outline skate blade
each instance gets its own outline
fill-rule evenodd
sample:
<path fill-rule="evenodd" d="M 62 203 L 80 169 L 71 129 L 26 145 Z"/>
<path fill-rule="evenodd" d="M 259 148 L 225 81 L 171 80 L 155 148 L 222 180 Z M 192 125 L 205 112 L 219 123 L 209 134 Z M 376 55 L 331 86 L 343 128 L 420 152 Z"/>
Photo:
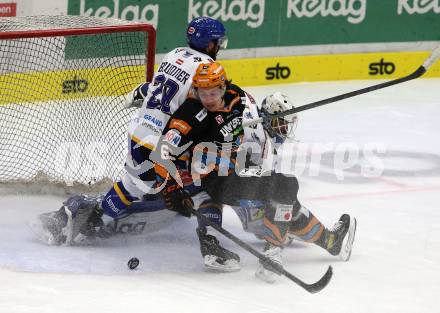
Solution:
<path fill-rule="evenodd" d="M 206 255 L 204 258 L 204 262 L 205 270 L 212 272 L 235 272 L 240 270 L 241 269 L 240 265 L 238 261 L 233 259 L 225 261 L 223 264 L 217 262 L 217 257 L 212 255 Z"/>
<path fill-rule="evenodd" d="M 255 275 L 256 277 L 261 280 L 267 283 L 272 284 L 276 282 L 277 281 L 277 277 L 276 274 L 270 271 L 265 269 L 261 266 L 256 270 Z"/>
<path fill-rule="evenodd" d="M 356 230 L 357 225 L 357 221 L 354 217 L 350 217 L 350 224 L 348 232 L 343 241 L 341 251 L 339 255 L 339 258 L 343 261 L 347 261 L 350 259 L 354 241 Z"/>

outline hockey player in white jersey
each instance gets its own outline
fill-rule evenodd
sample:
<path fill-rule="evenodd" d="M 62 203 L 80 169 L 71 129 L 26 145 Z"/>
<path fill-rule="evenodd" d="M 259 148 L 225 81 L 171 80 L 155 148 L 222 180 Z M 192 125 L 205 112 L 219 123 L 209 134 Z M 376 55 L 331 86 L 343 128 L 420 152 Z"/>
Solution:
<path fill-rule="evenodd" d="M 166 209 L 164 199 L 154 191 L 155 175 L 149 156 L 154 149 L 170 116 L 183 102 L 188 97 L 194 73 L 200 63 L 213 63 L 220 48 L 225 48 L 227 43 L 224 26 L 219 22 L 208 17 L 200 17 L 190 22 L 187 29 L 187 41 L 189 47 L 177 48 L 167 54 L 159 65 L 151 83 L 142 84 L 127 96 L 127 106 L 142 104 L 138 114 L 132 120 L 128 129 L 129 154 L 126 160 L 126 173 L 121 180 L 116 182 L 105 196 L 91 197 L 83 195 L 76 195 L 66 200 L 60 210 L 39 216 L 43 225 L 42 240 L 50 244 L 80 244 L 96 237 L 106 237 L 118 233 L 152 231 L 169 224 L 176 213 Z M 239 269 L 239 259 L 237 255 L 222 247 L 216 237 L 204 231 L 198 233 L 202 255 L 211 261 L 206 266 L 213 270 L 234 271 Z M 209 202 L 209 196 L 189 182 L 184 189 L 192 195 L 195 206 L 217 223 L 221 223 L 221 208 Z M 180 173 L 183 177 L 187 161 L 184 155 L 180 161 L 182 165 Z"/>
<path fill-rule="evenodd" d="M 130 123 L 128 129 L 128 136 L 129 154 L 126 160 L 126 173 L 121 180 L 116 182 L 104 197 L 97 197 L 75 196 L 68 199 L 57 213 L 44 214 L 40 217 L 46 228 L 45 241 L 52 244 L 74 244 L 92 236 L 106 236 L 101 225 L 114 222 L 114 228 L 118 230 L 118 223 L 121 219 L 143 210 L 132 203 L 143 200 L 144 195 L 157 209 L 152 212 L 158 211 L 153 220 L 158 223 L 164 223 L 177 213 L 158 208 L 164 208 L 163 201 L 160 196 L 155 194 L 151 188 L 155 182 L 155 174 L 151 167 L 143 166 L 144 162 L 149 159 L 149 154 L 154 148 L 170 116 L 188 97 L 194 73 L 199 64 L 213 62 L 221 48 L 225 48 L 227 44 L 226 30 L 221 22 L 208 17 L 198 17 L 189 23 L 186 33 L 188 47 L 177 48 L 165 55 L 154 76 L 152 82 L 142 84 L 127 96 L 127 106 L 142 102 L 142 106 L 137 114 Z M 142 229 L 151 219 L 151 213 L 148 220 L 143 225 L 138 213 L 136 225 L 131 225 L 131 229 L 135 228 Z M 125 225 L 130 225 L 130 221 L 125 220 Z M 103 222 L 102 218 L 110 220 Z"/>

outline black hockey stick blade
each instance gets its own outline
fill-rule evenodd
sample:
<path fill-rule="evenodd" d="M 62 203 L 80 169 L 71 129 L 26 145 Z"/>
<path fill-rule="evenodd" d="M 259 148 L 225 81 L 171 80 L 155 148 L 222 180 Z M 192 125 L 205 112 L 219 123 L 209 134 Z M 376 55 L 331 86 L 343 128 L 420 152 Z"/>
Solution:
<path fill-rule="evenodd" d="M 288 278 L 293 281 L 306 290 L 311 293 L 316 293 L 320 291 L 326 287 L 332 278 L 333 272 L 332 266 L 329 266 L 326 272 L 317 282 L 310 284 L 305 283 L 289 273 L 290 272 L 282 273 Z"/>
<path fill-rule="evenodd" d="M 440 57 L 440 46 L 434 50 L 421 66 L 412 73 L 406 76 L 382 83 L 336 96 L 328 98 L 314 102 L 288 110 L 281 112 L 273 114 L 267 115 L 266 117 L 253 120 L 247 121 L 242 125 L 245 127 L 250 126 L 255 124 L 263 122 L 264 119 L 272 120 L 274 118 L 289 115 L 314 108 L 327 104 L 335 102 L 366 93 L 377 90 L 381 89 L 408 81 L 421 77 Z"/>
<path fill-rule="evenodd" d="M 273 261 L 255 249 L 251 246 L 235 236 L 223 228 L 214 223 L 208 219 L 203 215 L 197 211 L 191 208 L 191 213 L 201 219 L 205 223 L 213 228 L 238 245 L 242 248 L 255 256 L 262 262 L 271 267 L 273 271 L 281 275 L 285 276 L 309 292 L 314 293 L 318 292 L 327 286 L 332 277 L 333 271 L 330 265 L 323 277 L 318 281 L 312 284 L 308 284 L 298 278 L 286 270 L 285 270 L 283 266 Z"/>

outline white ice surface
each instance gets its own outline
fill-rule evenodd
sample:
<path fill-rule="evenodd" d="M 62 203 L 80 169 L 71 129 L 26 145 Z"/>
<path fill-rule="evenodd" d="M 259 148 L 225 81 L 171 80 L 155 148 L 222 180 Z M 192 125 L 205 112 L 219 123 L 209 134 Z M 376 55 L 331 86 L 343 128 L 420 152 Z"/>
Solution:
<path fill-rule="evenodd" d="M 358 221 L 358 229 L 351 260 L 344 264 L 317 247 L 298 242 L 284 250 L 284 263 L 287 270 L 307 282 L 317 280 L 330 263 L 334 268 L 334 276 L 328 287 L 318 294 L 311 295 L 282 276 L 273 286 L 257 280 L 253 275 L 258 262 L 254 257 L 219 235 L 225 246 L 239 253 L 242 259 L 242 270 L 236 273 L 218 274 L 204 272 L 194 229 L 195 221 L 179 217 L 170 227 L 144 237 L 116 238 L 89 247 L 48 247 L 37 242 L 26 223 L 39 213 L 59 208 L 62 198 L 57 196 L 13 194 L 1 195 L 0 206 L 0 312 L 37 312 L 54 313 L 83 312 L 198 312 L 202 313 L 323 312 L 353 313 L 364 312 L 437 312 L 440 308 L 440 144 L 440 79 L 420 79 L 301 113 L 296 137 L 303 143 L 332 143 L 337 146 L 349 142 L 361 148 L 370 143 L 383 144 L 390 153 L 382 158 L 386 170 L 392 170 L 377 178 L 362 178 L 357 170 L 344 172 L 345 180 L 338 180 L 332 170 L 333 155 L 327 156 L 320 177 L 311 177 L 306 173 L 300 177 L 299 199 L 329 227 L 345 212 L 354 215 Z M 299 105 L 371 85 L 379 81 L 357 81 L 287 85 L 247 89 L 258 99 L 271 92 L 279 90 L 287 94 Z M 225 210 L 224 227 L 261 250 L 264 244 L 242 231 L 238 219 L 230 210 Z M 136 271 L 128 271 L 126 264 L 131 256 L 137 256 L 142 262 Z"/>

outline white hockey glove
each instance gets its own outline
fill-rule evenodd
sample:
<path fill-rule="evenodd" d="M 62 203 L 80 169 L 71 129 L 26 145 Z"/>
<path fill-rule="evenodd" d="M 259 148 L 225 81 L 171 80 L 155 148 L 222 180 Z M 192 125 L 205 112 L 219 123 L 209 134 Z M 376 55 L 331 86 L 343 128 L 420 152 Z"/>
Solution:
<path fill-rule="evenodd" d="M 130 92 L 125 96 L 125 107 L 128 108 L 135 107 L 140 108 L 147 94 L 149 83 L 142 83 L 139 85 Z"/>

